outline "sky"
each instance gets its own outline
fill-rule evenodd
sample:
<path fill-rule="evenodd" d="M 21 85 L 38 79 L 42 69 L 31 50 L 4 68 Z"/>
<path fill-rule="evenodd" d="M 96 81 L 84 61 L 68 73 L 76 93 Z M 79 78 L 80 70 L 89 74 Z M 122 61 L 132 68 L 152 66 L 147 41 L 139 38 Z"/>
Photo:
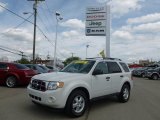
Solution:
<path fill-rule="evenodd" d="M 54 49 L 56 29 L 56 19 L 55 12 L 57 11 L 61 13 L 61 17 L 63 17 L 63 20 L 59 21 L 57 33 L 57 54 L 58 58 L 64 60 L 72 55 L 77 56 L 83 59 L 86 57 L 86 45 L 89 45 L 87 52 L 87 57 L 97 57 L 101 51 L 105 49 L 105 36 L 85 36 L 85 24 L 86 8 L 89 6 L 103 6 L 107 4 L 107 0 L 47 0 L 38 3 L 37 27 L 41 29 L 37 29 L 36 48 L 36 54 L 45 60 L 48 53 L 52 59 L 54 55 Z M 160 8 L 159 10 L 160 0 L 113 0 L 110 2 L 111 8 L 111 16 L 112 20 L 111 25 L 111 41 L 110 45 L 111 49 L 111 57 L 119 58 L 129 63 L 136 62 L 140 59 L 146 59 L 160 61 L 160 33 Z M 6 48 L 15 52 L 22 51 L 26 56 L 31 56 L 33 47 L 33 24 L 27 22 L 4 9 L 0 6 L 0 47 Z M 0 5 L 5 7 L 28 20 L 32 22 L 34 21 L 33 14 L 33 2 L 25 0 L 0 0 Z M 9 61 L 13 61 L 21 58 L 21 56 L 4 51 L 0 49 L 0 58 L 7 57 Z M 24 12 L 28 12 L 28 14 L 23 14 Z"/>

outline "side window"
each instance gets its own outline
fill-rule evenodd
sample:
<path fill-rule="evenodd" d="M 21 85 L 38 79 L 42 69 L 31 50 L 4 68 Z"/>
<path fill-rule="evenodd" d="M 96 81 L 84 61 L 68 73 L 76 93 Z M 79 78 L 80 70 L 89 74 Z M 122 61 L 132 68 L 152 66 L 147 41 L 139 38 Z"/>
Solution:
<path fill-rule="evenodd" d="M 7 64 L 0 63 L 0 69 L 7 69 Z"/>
<path fill-rule="evenodd" d="M 107 66 L 106 63 L 102 62 L 101 62 L 99 63 L 98 63 L 94 70 L 95 71 L 100 71 L 101 74 L 107 74 L 108 72 Z"/>
<path fill-rule="evenodd" d="M 113 73 L 121 73 L 122 71 L 119 66 L 116 62 L 107 62 L 108 70 L 108 71 L 110 74 Z"/>
<path fill-rule="evenodd" d="M 37 70 L 37 69 L 34 65 L 33 68 L 32 66 L 33 70 Z"/>
<path fill-rule="evenodd" d="M 20 70 L 25 69 L 30 69 L 26 66 L 21 64 L 15 64 L 15 65 L 17 69 L 22 69 Z"/>
<path fill-rule="evenodd" d="M 120 66 L 121 65 L 125 72 L 129 72 L 129 69 L 125 63 L 120 62 Z"/>
<path fill-rule="evenodd" d="M 36 67 L 36 70 L 39 70 L 37 71 L 43 73 L 44 71 L 41 67 L 37 66 L 34 66 Z"/>

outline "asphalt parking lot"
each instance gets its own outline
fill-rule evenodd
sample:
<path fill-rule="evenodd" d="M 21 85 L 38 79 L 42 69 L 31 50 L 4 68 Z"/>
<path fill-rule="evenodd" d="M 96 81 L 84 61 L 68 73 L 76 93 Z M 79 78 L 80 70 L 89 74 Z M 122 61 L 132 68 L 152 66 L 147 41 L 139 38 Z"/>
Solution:
<path fill-rule="evenodd" d="M 93 102 L 90 108 L 86 113 L 85 115 L 79 118 L 70 118 L 68 117 L 61 111 L 54 110 L 46 107 L 35 105 L 31 102 L 26 93 L 26 88 L 24 87 L 17 88 L 11 89 L 4 87 L 0 86 L 0 120 L 70 120 L 68 119 L 77 120 L 160 120 L 160 80 L 151 80 L 140 78 L 134 78 L 134 88 L 132 92 L 131 93 L 131 97 L 128 103 L 119 103 L 115 97 L 110 97 L 97 101 Z"/>

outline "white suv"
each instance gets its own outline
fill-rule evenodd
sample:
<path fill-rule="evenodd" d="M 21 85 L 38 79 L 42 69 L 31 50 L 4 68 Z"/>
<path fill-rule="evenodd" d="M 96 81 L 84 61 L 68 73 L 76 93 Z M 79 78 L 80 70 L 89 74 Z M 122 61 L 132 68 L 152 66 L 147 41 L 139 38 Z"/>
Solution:
<path fill-rule="evenodd" d="M 52 73 L 48 73 L 37 75 L 32 78 L 30 83 L 27 89 L 29 95 L 31 99 L 34 103 L 38 103 L 44 105 L 55 108 L 65 108 L 66 113 L 72 116 L 78 117 L 79 116 L 83 115 L 83 114 L 87 108 L 90 100 L 91 100 L 98 97 L 109 95 L 117 95 L 118 98 L 120 102 L 126 102 L 129 100 L 130 94 L 130 90 L 132 89 L 133 85 L 131 76 L 131 72 L 130 72 L 128 67 L 125 63 L 118 59 L 106 58 L 108 59 L 90 59 L 75 61 L 70 64 L 62 70 L 59 72 Z"/>

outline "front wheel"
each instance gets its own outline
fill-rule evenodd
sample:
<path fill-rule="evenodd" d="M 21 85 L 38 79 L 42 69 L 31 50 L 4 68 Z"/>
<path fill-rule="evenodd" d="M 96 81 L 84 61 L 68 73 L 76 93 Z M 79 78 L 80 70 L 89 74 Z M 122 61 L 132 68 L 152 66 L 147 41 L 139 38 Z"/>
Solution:
<path fill-rule="evenodd" d="M 118 98 L 120 102 L 124 103 L 128 101 L 130 97 L 130 89 L 128 85 L 126 84 L 124 84 L 122 88 L 120 94 L 119 92 Z"/>
<path fill-rule="evenodd" d="M 143 72 L 141 76 L 143 77 L 141 78 L 145 78 L 145 74 Z"/>
<path fill-rule="evenodd" d="M 77 117 L 82 116 L 85 112 L 88 106 L 88 99 L 86 95 L 83 91 L 79 90 L 77 90 L 72 93 L 71 94 L 68 99 L 67 101 L 65 110 L 68 115 L 72 117 Z"/>
<path fill-rule="evenodd" d="M 158 75 L 154 74 L 152 76 L 153 81 L 154 80 L 158 80 Z"/>

